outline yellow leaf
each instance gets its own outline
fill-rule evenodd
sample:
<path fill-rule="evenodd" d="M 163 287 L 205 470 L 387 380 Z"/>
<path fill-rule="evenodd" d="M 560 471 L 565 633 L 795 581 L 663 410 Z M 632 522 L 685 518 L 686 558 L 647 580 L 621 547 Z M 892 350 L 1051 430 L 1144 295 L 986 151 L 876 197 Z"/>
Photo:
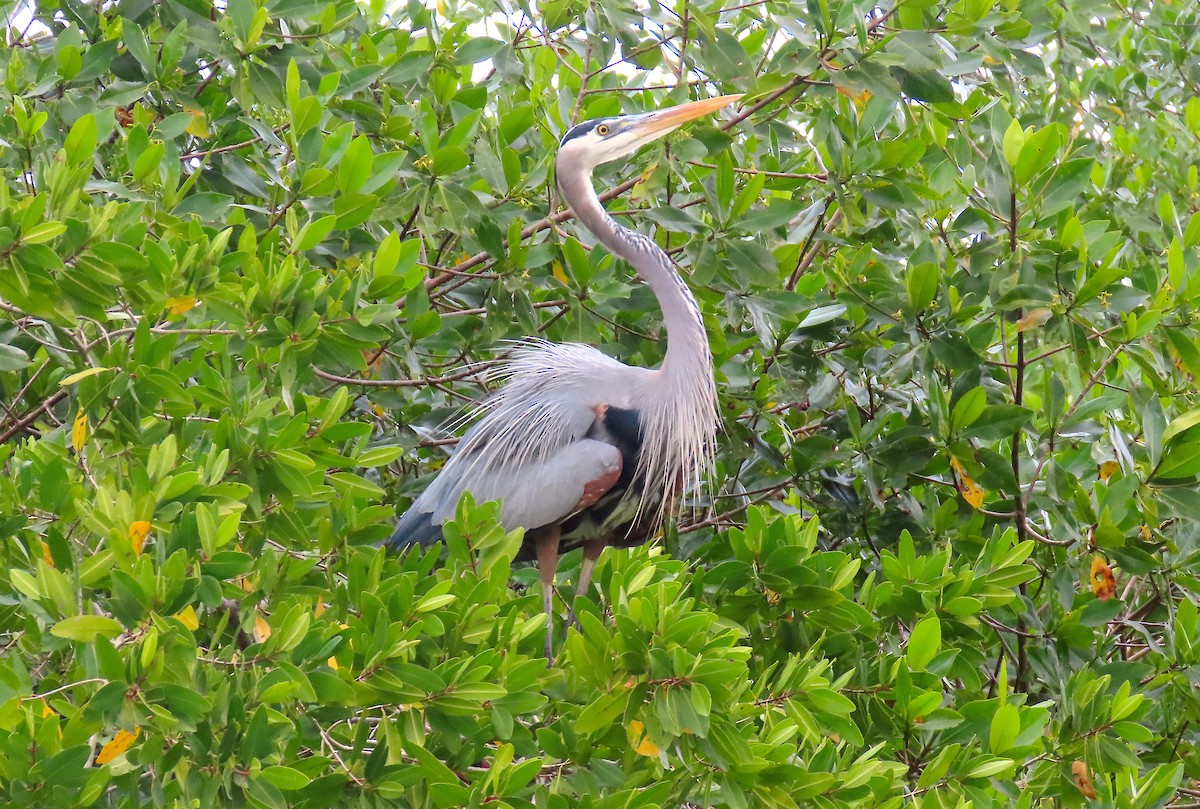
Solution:
<path fill-rule="evenodd" d="M 650 757 L 658 757 L 661 751 L 648 737 L 645 733 L 644 724 L 638 720 L 630 720 L 627 730 L 627 734 L 631 744 L 639 755 Z"/>
<path fill-rule="evenodd" d="M 244 577 L 239 577 L 238 582 L 242 589 L 247 593 L 254 593 L 255 587 L 248 577 L 242 576 Z"/>
<path fill-rule="evenodd" d="M 146 539 L 151 529 L 151 523 L 144 520 L 138 520 L 131 523 L 128 529 L 128 536 L 130 543 L 135 555 L 141 554 Z"/>
<path fill-rule="evenodd" d="M 68 386 L 82 379 L 110 370 L 110 367 L 94 367 L 75 373 L 69 375 L 60 380 L 58 384 L 63 387 Z"/>
<path fill-rule="evenodd" d="M 552 263 L 552 276 L 564 285 L 569 285 L 569 280 L 560 262 L 556 261 Z"/>
<path fill-rule="evenodd" d="M 192 296 L 175 296 L 167 299 L 167 306 L 169 314 L 174 315 L 181 315 L 189 311 L 199 303 L 198 299 Z"/>
<path fill-rule="evenodd" d="M 338 663 L 336 657 L 332 656 L 328 659 L 327 663 L 330 668 L 336 671 L 338 670 Z"/>
<path fill-rule="evenodd" d="M 1031 311 L 1017 321 L 1015 327 L 1017 332 L 1021 332 L 1041 326 L 1052 317 L 1053 313 L 1049 308 L 1038 308 Z"/>
<path fill-rule="evenodd" d="M 133 732 L 119 730 L 112 740 L 105 744 L 96 758 L 95 765 L 100 766 L 106 764 L 129 750 L 140 734 L 140 728 L 135 728 Z"/>
<path fill-rule="evenodd" d="M 185 106 L 185 111 L 192 115 L 192 119 L 186 129 L 187 133 L 198 138 L 208 138 L 210 134 L 207 125 L 206 115 L 202 109 L 190 108 Z"/>
<path fill-rule="evenodd" d="M 178 620 L 188 629 L 194 631 L 199 628 L 199 623 L 197 615 L 192 605 L 188 605 L 181 611 L 174 616 Z"/>
<path fill-rule="evenodd" d="M 75 418 L 72 429 L 72 445 L 77 455 L 81 453 L 85 444 L 87 438 L 89 426 L 88 416 L 84 410 L 80 409 Z"/>
<path fill-rule="evenodd" d="M 1072 764 L 1072 771 L 1074 783 L 1083 795 L 1089 800 L 1096 798 L 1096 793 L 1090 775 L 1089 769 L 1084 761 L 1080 760 L 1075 760 Z"/>
<path fill-rule="evenodd" d="M 42 707 L 41 717 L 44 718 L 52 716 L 57 716 L 57 714 L 48 704 L 45 699 L 41 699 Z"/>
<path fill-rule="evenodd" d="M 271 637 L 271 628 L 267 621 L 260 615 L 255 618 L 254 635 L 257 642 L 262 643 Z"/>
<path fill-rule="evenodd" d="M 767 605 L 773 607 L 777 605 L 780 599 L 780 594 L 772 590 L 768 589 L 765 592 L 765 598 Z"/>
<path fill-rule="evenodd" d="M 42 541 L 42 551 L 43 559 L 49 567 L 56 567 L 48 544 Z"/>
<path fill-rule="evenodd" d="M 1143 524 L 1139 526 L 1139 536 L 1142 541 L 1147 542 L 1151 541 L 1152 537 L 1151 531 L 1148 525 Z"/>
<path fill-rule="evenodd" d="M 1119 463 L 1114 460 L 1109 460 L 1101 464 L 1099 471 L 1099 477 L 1101 481 L 1107 482 L 1111 477 L 1119 468 Z"/>
<path fill-rule="evenodd" d="M 1116 580 L 1111 568 L 1102 556 L 1097 555 L 1092 559 L 1090 578 L 1091 587 L 1095 595 L 1101 600 L 1108 600 L 1116 594 Z"/>
<path fill-rule="evenodd" d="M 980 509 L 984 500 L 984 490 L 966 473 L 964 468 L 957 458 L 951 456 L 950 464 L 954 472 L 957 488 L 964 499 L 974 508 Z"/>
<path fill-rule="evenodd" d="M 835 88 L 839 93 L 851 100 L 857 109 L 861 110 L 871 98 L 870 90 L 864 89 L 857 91 L 853 88 L 839 85 Z"/>
<path fill-rule="evenodd" d="M 325 610 L 325 604 L 324 600 L 323 595 L 318 597 L 318 601 L 314 609 L 314 617 L 318 618 L 322 615 Z"/>

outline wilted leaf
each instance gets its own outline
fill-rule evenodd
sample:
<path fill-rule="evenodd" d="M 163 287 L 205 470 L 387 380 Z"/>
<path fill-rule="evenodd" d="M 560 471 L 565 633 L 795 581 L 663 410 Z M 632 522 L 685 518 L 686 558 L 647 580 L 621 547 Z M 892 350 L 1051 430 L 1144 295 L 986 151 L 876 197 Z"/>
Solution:
<path fill-rule="evenodd" d="M 1091 564 L 1090 579 L 1092 590 L 1099 600 L 1110 600 L 1116 593 L 1116 580 L 1110 566 L 1103 557 L 1095 555 Z"/>
<path fill-rule="evenodd" d="M 1022 332 L 1036 328 L 1042 325 L 1050 319 L 1053 315 L 1052 309 L 1042 307 L 1034 309 L 1029 312 L 1019 319 L 1015 324 L 1015 328 L 1017 332 Z"/>
<path fill-rule="evenodd" d="M 1085 797 L 1090 800 L 1096 798 L 1096 793 L 1092 781 L 1090 771 L 1085 762 L 1081 760 L 1074 760 L 1071 767 L 1074 782 L 1076 786 Z"/>
<path fill-rule="evenodd" d="M 953 470 L 957 488 L 964 499 L 974 508 L 981 508 L 984 501 L 984 491 L 967 473 L 958 459 L 951 456 L 950 463 Z"/>
<path fill-rule="evenodd" d="M 272 630 L 268 622 L 260 615 L 256 615 L 253 633 L 256 641 L 262 643 L 271 637 Z"/>

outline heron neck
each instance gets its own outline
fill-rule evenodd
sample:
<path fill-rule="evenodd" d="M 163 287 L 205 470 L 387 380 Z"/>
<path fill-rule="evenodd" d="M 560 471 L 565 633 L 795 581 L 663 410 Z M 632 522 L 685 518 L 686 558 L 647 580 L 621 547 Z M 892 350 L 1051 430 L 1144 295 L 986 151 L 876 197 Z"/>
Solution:
<path fill-rule="evenodd" d="M 665 376 L 711 380 L 711 362 L 707 336 L 696 299 L 664 251 L 646 235 L 621 226 L 604 210 L 591 185 L 590 176 L 578 175 L 565 182 L 560 177 L 560 189 L 576 216 L 602 244 L 633 267 L 654 293 L 662 311 L 668 343 L 661 370 Z"/>

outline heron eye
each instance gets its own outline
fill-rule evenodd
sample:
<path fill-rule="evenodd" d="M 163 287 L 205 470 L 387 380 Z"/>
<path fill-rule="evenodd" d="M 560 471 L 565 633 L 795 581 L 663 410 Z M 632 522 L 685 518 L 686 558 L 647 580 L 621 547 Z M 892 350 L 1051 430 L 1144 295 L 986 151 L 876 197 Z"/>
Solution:
<path fill-rule="evenodd" d="M 610 127 L 606 124 L 602 124 L 596 127 L 596 132 L 601 136 L 607 136 L 610 131 Z"/>

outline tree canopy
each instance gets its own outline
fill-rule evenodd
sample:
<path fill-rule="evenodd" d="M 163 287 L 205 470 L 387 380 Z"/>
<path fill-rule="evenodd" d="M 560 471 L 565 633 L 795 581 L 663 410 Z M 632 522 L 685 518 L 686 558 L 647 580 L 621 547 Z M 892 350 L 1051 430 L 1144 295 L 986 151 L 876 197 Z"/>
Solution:
<path fill-rule="evenodd" d="M 1200 806 L 1199 422 L 1200 294 L 1200 9 L 1192 2 L 843 0 L 357 3 L 322 0 L 9 1 L 0 86 L 0 795 L 7 806 L 508 807 L 1084 806 Z M 397 557 L 376 545 L 448 455 L 452 422 L 489 391 L 484 370 L 509 338 L 589 342 L 627 363 L 656 366 L 665 350 L 654 297 L 561 209 L 551 187 L 556 141 L 577 121 L 743 92 L 741 103 L 595 175 L 610 211 L 667 249 L 699 298 L 716 360 L 722 427 L 717 468 L 653 545 L 603 555 L 580 620 L 547 668 L 536 571 L 511 564 L 520 537 L 498 528 L 496 504 L 461 503 L 443 551 Z M 560 567 L 560 583 L 574 580 L 578 553 Z"/>

